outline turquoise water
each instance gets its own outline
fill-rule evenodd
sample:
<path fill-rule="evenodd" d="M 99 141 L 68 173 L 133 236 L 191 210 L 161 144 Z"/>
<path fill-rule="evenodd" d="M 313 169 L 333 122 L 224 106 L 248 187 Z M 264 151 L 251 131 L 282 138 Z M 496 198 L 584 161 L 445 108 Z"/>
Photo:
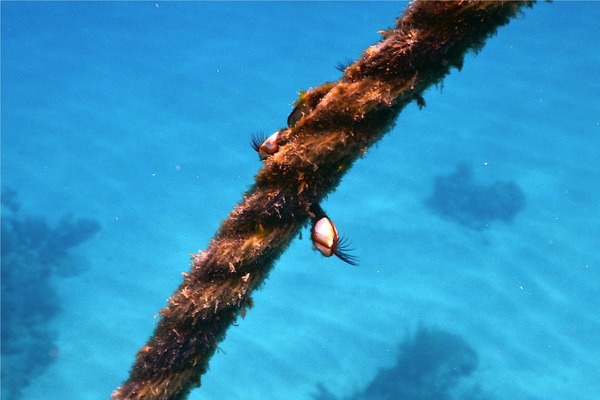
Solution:
<path fill-rule="evenodd" d="M 343 234 L 351 239 L 361 265 L 353 268 L 336 259 L 325 259 L 313 250 L 306 231 L 281 258 L 245 318 L 230 329 L 193 399 L 314 399 L 319 384 L 338 399 L 362 393 L 381 372 L 394 366 L 402 343 L 422 326 L 458 335 L 477 355 L 477 366 L 457 384 L 453 398 L 526 399 L 593 399 L 600 391 L 600 223 L 600 79 L 600 2 L 539 3 L 498 32 L 477 56 L 469 55 L 461 72 L 453 71 L 441 87 L 426 91 L 423 111 L 411 104 L 401 115 L 395 129 L 360 159 L 323 206 Z M 337 62 L 356 57 L 402 12 L 405 3 L 315 2 L 2 2 L 2 141 L 3 230 L 2 343 L 2 399 L 105 399 L 126 378 L 135 354 L 152 332 L 156 315 L 189 267 L 189 254 L 204 248 L 220 224 L 248 187 L 261 164 L 249 144 L 252 131 L 272 132 L 284 126 L 298 91 L 338 78 Z M 496 182 L 514 185 L 524 199 L 507 219 L 462 211 L 444 213 L 441 199 L 431 205 L 436 180 L 447 180 L 460 164 L 472 175 L 458 191 L 459 197 L 491 192 Z"/>

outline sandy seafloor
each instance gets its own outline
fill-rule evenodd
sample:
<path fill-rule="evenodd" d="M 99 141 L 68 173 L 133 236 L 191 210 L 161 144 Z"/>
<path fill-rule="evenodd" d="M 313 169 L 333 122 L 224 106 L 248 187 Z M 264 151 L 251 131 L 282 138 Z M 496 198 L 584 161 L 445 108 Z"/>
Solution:
<path fill-rule="evenodd" d="M 436 327 L 462 336 L 478 354 L 480 364 L 470 378 L 494 399 L 596 399 L 600 389 L 600 1 L 539 3 L 499 31 L 478 55 L 469 55 L 461 72 L 454 70 L 441 87 L 426 91 L 423 111 L 411 104 L 400 116 L 396 128 L 359 160 L 323 206 L 352 243 L 361 265 L 353 268 L 336 259 L 325 259 L 313 250 L 306 230 L 279 260 L 246 317 L 230 330 L 202 383 L 189 399 L 311 399 L 319 382 L 340 397 L 362 390 L 380 370 L 393 364 L 398 344 L 419 326 Z M 358 56 L 402 11 L 405 3 L 173 2 L 2 2 L 2 184 L 17 190 L 23 211 L 55 221 L 66 213 L 99 220 L 103 230 L 74 251 L 88 267 L 75 277 L 53 279 L 63 311 L 48 324 L 58 332 L 54 362 L 23 391 L 23 400 L 104 399 L 126 378 L 135 354 L 152 332 L 156 315 L 189 267 L 189 254 L 205 247 L 220 223 L 250 185 L 261 164 L 248 142 L 253 131 L 270 133 L 284 126 L 297 92 L 340 77 L 335 63 Z M 431 194 L 435 176 L 448 174 L 461 162 L 472 167 L 477 182 L 514 181 L 524 192 L 527 206 L 509 223 L 495 221 L 479 232 L 438 216 L 422 202 Z"/>

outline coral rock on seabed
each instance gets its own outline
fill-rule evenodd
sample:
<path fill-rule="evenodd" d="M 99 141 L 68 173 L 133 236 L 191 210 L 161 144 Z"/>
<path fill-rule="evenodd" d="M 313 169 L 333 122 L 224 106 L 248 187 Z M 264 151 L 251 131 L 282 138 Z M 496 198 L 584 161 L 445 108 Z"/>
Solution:
<path fill-rule="evenodd" d="M 525 195 L 518 185 L 513 182 L 497 181 L 489 186 L 478 184 L 473 181 L 472 168 L 460 163 L 453 172 L 448 175 L 439 176 L 435 178 L 433 193 L 424 203 L 437 214 L 444 218 L 452 220 L 466 227 L 476 230 L 483 230 L 489 228 L 492 221 L 499 220 L 507 223 L 512 221 L 516 214 L 525 207 Z"/>
<path fill-rule="evenodd" d="M 81 260 L 72 260 L 68 251 L 92 237 L 101 229 L 97 221 L 90 219 L 74 219 L 69 216 L 62 218 L 56 227 L 51 227 L 43 217 L 19 215 L 20 205 L 17 200 L 15 191 L 8 188 L 2 188 L 1 255 L 2 264 L 1 273 L 1 359 L 2 363 L 1 380 L 2 400 L 19 400 L 22 396 L 22 390 L 26 387 L 50 365 L 60 353 L 55 343 L 58 333 L 50 327 L 50 323 L 60 310 L 60 299 L 51 282 L 53 275 L 68 276 L 82 271 Z"/>
<path fill-rule="evenodd" d="M 478 357 L 475 351 L 460 336 L 438 329 L 431 329 L 419 328 L 413 336 L 408 336 L 401 344 L 399 348 L 398 357 L 394 366 L 380 370 L 372 382 L 367 385 L 363 391 L 342 400 L 443 400 L 460 399 L 481 400 L 490 398 L 480 391 L 479 387 L 467 385 L 458 390 L 459 383 L 469 377 L 477 367 Z M 314 400 L 340 400 L 321 385 Z"/>

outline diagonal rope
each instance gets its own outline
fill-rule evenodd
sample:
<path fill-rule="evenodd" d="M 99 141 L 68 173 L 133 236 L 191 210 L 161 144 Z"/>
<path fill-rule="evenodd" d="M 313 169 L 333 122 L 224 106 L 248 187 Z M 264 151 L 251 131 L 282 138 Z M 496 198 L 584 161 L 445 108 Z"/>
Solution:
<path fill-rule="evenodd" d="M 288 121 L 289 126 L 277 133 L 277 150 L 267 155 L 252 187 L 224 221 L 205 251 L 193 256 L 191 270 L 186 274 L 182 283 L 169 299 L 169 305 L 160 311 L 161 318 L 152 336 L 138 353 L 128 379 L 112 395 L 113 400 L 137 399 L 184 400 L 192 388 L 200 386 L 200 376 L 207 371 L 209 360 L 231 324 L 252 305 L 251 293 L 263 283 L 277 260 L 300 230 L 311 218 L 311 212 L 339 183 L 354 161 L 391 129 L 401 110 L 412 101 L 423 104 L 422 93 L 430 86 L 440 83 L 451 68 L 461 68 L 464 57 L 469 51 L 479 51 L 500 26 L 505 25 L 525 7 L 531 7 L 532 1 L 413 1 L 393 28 L 382 32 L 383 40 L 365 50 L 359 60 L 347 67 L 339 81 L 322 85 L 301 95 Z"/>

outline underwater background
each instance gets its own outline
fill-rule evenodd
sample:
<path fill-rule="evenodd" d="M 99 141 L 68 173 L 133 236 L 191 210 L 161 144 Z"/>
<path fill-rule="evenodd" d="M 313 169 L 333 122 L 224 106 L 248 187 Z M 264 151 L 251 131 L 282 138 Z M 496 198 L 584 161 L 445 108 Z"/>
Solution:
<path fill-rule="evenodd" d="M 479 54 L 467 56 L 462 71 L 453 70 L 441 85 L 424 93 L 426 108 L 411 105 L 402 112 L 395 128 L 355 164 L 323 206 L 342 234 L 351 239 L 358 268 L 313 251 L 307 229 L 280 258 L 262 289 L 254 294 L 254 307 L 230 329 L 191 399 L 595 399 L 600 388 L 600 2 L 558 2 L 537 4 L 497 32 Z M 376 31 L 392 26 L 406 2 L 11 2 L 1 1 L 2 40 L 2 400 L 106 399 L 126 379 L 136 353 L 151 335 L 157 314 L 189 268 L 190 255 L 205 247 L 220 224 L 250 185 L 261 164 L 249 141 L 254 131 L 269 134 L 284 126 L 298 92 L 341 77 L 336 64 L 355 57 L 381 37 Z"/>

